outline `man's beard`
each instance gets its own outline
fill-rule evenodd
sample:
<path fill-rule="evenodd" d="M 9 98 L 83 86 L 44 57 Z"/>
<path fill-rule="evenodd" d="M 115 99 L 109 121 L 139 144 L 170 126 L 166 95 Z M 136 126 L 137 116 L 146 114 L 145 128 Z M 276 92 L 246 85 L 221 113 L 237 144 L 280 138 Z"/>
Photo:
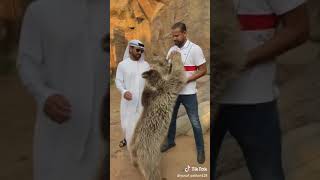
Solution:
<path fill-rule="evenodd" d="M 182 47 L 182 46 L 184 42 L 185 41 L 174 41 L 174 44 L 178 46 L 178 47 Z"/>
<path fill-rule="evenodd" d="M 134 60 L 139 60 L 141 57 L 141 55 L 134 55 L 132 56 L 136 59 Z"/>

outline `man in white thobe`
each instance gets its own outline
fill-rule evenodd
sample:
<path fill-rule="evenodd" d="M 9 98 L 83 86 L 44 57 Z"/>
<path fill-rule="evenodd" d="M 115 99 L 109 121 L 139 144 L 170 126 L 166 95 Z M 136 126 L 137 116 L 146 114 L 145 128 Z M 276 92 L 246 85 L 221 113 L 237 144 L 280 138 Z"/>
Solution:
<path fill-rule="evenodd" d="M 106 32 L 106 11 L 107 3 L 103 0 L 42 0 L 34 2 L 27 8 L 22 27 L 17 66 L 23 83 L 35 98 L 37 103 L 37 119 L 35 127 L 33 152 L 34 180 L 89 180 L 96 179 L 101 165 L 102 146 L 99 116 L 100 106 L 107 87 L 107 73 L 106 69 L 108 62 L 101 46 L 101 41 Z"/>
<path fill-rule="evenodd" d="M 121 94 L 120 116 L 121 122 L 121 127 L 122 127 L 125 139 L 120 142 L 120 148 L 131 142 L 130 141 L 136 124 L 142 111 L 141 98 L 142 93 L 144 86 L 144 80 L 142 77 L 142 73 L 146 71 L 150 68 L 148 63 L 144 59 L 144 47 L 143 43 L 138 40 L 131 40 L 128 44 L 124 56 L 123 61 L 119 63 L 117 69 L 115 82 L 117 87 Z"/>

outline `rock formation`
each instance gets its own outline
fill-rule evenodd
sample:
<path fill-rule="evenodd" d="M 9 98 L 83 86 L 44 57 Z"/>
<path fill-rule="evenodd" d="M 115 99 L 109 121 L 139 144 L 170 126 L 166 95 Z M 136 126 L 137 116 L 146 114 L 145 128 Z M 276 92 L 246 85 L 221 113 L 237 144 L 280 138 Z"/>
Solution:
<path fill-rule="evenodd" d="M 171 27 L 175 22 L 182 21 L 186 23 L 190 40 L 197 44 L 202 48 L 207 59 L 209 60 L 210 36 L 210 1 L 206 0 L 200 0 L 196 1 L 188 0 L 125 0 L 121 1 L 111 1 L 110 7 L 111 47 L 110 57 L 111 69 L 113 75 L 117 64 L 121 61 L 127 42 L 131 39 L 139 39 L 145 43 L 146 47 L 146 57 L 159 56 L 164 57 L 172 44 L 173 44 L 171 38 Z"/>

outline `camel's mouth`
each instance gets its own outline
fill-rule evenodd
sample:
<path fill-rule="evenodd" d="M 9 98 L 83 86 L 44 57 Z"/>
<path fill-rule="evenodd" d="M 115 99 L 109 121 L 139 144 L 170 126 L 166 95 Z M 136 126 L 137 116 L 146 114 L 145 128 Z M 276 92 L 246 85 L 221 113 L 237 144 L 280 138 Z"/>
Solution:
<path fill-rule="evenodd" d="M 142 78 L 146 79 L 151 76 L 152 77 L 155 73 L 156 71 L 152 69 L 147 71 L 146 71 L 142 73 Z"/>
<path fill-rule="evenodd" d="M 142 78 L 146 79 L 148 75 L 147 76 L 147 72 L 143 72 L 145 73 L 142 73 Z"/>

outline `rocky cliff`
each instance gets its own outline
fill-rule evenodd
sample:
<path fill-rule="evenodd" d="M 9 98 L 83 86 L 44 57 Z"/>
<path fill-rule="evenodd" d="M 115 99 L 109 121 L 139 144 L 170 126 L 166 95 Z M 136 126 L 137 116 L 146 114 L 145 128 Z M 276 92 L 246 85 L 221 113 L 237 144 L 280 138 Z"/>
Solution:
<path fill-rule="evenodd" d="M 111 73 L 113 74 L 117 64 L 121 61 L 127 42 L 132 39 L 138 39 L 144 42 L 146 46 L 146 55 L 147 59 L 157 56 L 165 57 L 168 50 L 172 45 L 171 34 L 171 27 L 175 22 L 182 21 L 187 25 L 189 39 L 202 47 L 206 57 L 209 61 L 210 35 L 210 1 L 206 0 L 199 0 L 195 1 L 189 0 L 125 0 L 121 1 L 111 1 L 110 8 L 110 23 L 111 27 L 110 32 L 111 43 L 110 48 Z"/>

